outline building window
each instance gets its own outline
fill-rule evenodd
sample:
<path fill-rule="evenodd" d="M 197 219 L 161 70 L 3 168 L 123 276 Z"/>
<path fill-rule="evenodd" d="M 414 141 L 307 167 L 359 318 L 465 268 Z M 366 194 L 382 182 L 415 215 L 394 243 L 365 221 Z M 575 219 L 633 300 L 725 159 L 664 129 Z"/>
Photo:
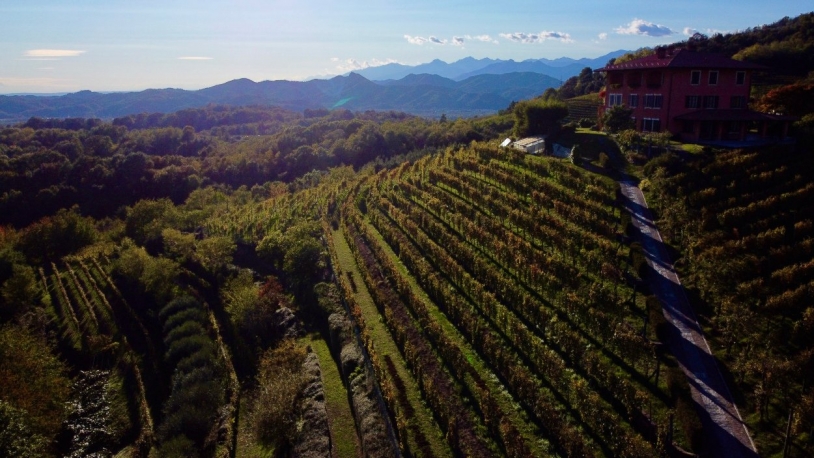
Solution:
<path fill-rule="evenodd" d="M 708 84 L 711 85 L 716 85 L 718 84 L 718 80 L 719 72 L 717 71 L 710 71 L 709 73 Z"/>
<path fill-rule="evenodd" d="M 642 73 L 638 71 L 634 72 L 630 72 L 627 76 L 627 86 L 630 88 L 637 88 L 641 86 Z"/>
<path fill-rule="evenodd" d="M 704 96 L 703 99 L 703 104 L 705 109 L 717 109 L 718 107 L 718 101 L 719 97 L 717 96 Z"/>
<path fill-rule="evenodd" d="M 683 123 L 683 127 L 682 132 L 686 134 L 693 134 L 694 132 L 694 122 L 690 121 L 684 121 Z"/>
<path fill-rule="evenodd" d="M 648 88 L 659 88 L 662 83 L 662 71 L 649 71 L 646 77 L 646 84 Z"/>
<path fill-rule="evenodd" d="M 730 100 L 730 108 L 735 109 L 742 109 L 746 108 L 746 97 L 744 96 L 732 96 Z"/>
<path fill-rule="evenodd" d="M 700 108 L 700 96 L 694 95 L 689 95 L 691 96 L 686 96 L 685 101 L 685 108 L 696 109 Z"/>
<path fill-rule="evenodd" d="M 656 118 L 644 118 L 642 125 L 642 131 L 647 132 L 660 132 L 660 119 Z"/>
<path fill-rule="evenodd" d="M 663 97 L 662 94 L 645 94 L 645 108 L 661 109 L 662 105 L 662 101 Z"/>
<path fill-rule="evenodd" d="M 699 70 L 692 70 L 691 73 L 691 80 L 690 84 L 693 85 L 698 85 L 700 84 L 701 76 L 701 71 Z"/>
<path fill-rule="evenodd" d="M 736 84 L 739 85 L 743 85 L 745 84 L 745 80 L 746 72 L 744 71 L 739 71 L 737 72 L 736 73 Z"/>
<path fill-rule="evenodd" d="M 632 108 L 636 108 L 638 105 L 638 94 L 630 94 L 629 97 L 629 107 Z"/>
<path fill-rule="evenodd" d="M 609 106 L 611 107 L 619 105 L 623 104 L 622 103 L 622 94 L 609 94 Z"/>

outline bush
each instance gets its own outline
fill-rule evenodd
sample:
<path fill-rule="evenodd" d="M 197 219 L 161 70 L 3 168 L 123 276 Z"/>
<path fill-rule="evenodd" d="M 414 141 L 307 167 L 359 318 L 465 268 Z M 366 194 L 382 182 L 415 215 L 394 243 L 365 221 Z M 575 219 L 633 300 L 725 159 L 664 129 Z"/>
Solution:
<path fill-rule="evenodd" d="M 616 105 L 605 111 L 602 117 L 602 124 L 605 131 L 611 133 L 616 133 L 628 129 L 633 129 L 635 126 L 632 118 L 633 110 L 620 105 Z"/>
<path fill-rule="evenodd" d="M 610 159 L 608 155 L 604 152 L 600 152 L 598 159 L 598 162 L 599 166 L 606 169 L 609 168 L 610 163 Z"/>
<path fill-rule="evenodd" d="M 199 334 L 182 338 L 172 343 L 167 351 L 166 358 L 173 366 L 183 359 L 199 352 L 216 354 L 215 345 L 208 336 Z"/>
<path fill-rule="evenodd" d="M 562 120 L 568 115 L 568 107 L 564 102 L 552 99 L 546 100 L 536 100 L 519 102 L 514 109 L 515 122 L 514 133 L 515 137 L 520 138 L 536 135 L 552 134 L 558 131 Z"/>
<path fill-rule="evenodd" d="M 205 329 L 200 322 L 193 320 L 191 321 L 187 321 L 182 324 L 171 329 L 164 337 L 164 342 L 167 347 L 171 347 L 176 342 L 186 337 L 205 334 Z"/>
<path fill-rule="evenodd" d="M 254 432 L 257 441 L 266 446 L 272 446 L 281 451 L 289 447 L 296 434 L 296 424 L 298 417 L 298 397 L 305 380 L 301 368 L 307 354 L 306 349 L 291 340 L 286 340 L 275 349 L 269 351 L 262 357 L 257 378 L 258 386 L 249 426 Z"/>
<path fill-rule="evenodd" d="M 46 449 L 46 441 L 44 437 L 33 432 L 29 424 L 28 417 L 25 411 L 20 409 L 15 408 L 5 401 L 0 400 L 0 456 L 13 457 L 35 457 L 48 456 L 44 453 Z"/>
<path fill-rule="evenodd" d="M 165 322 L 163 328 L 165 335 L 171 332 L 175 328 L 189 321 L 195 321 L 199 323 L 204 327 L 208 321 L 208 317 L 205 311 L 201 309 L 187 309 L 168 317 Z"/>
<path fill-rule="evenodd" d="M 159 313 L 159 319 L 165 320 L 169 317 L 179 312 L 192 308 L 200 309 L 200 305 L 192 296 L 183 296 L 170 302 L 161 309 Z"/>
<path fill-rule="evenodd" d="M 66 375 L 67 370 L 64 364 L 52 354 L 46 342 L 24 330 L 9 325 L 0 329 L 0 401 L 5 401 L 14 408 L 26 413 L 25 421 L 33 433 L 41 435 L 50 441 L 58 432 L 66 415 L 66 402 L 70 393 L 70 382 Z"/>

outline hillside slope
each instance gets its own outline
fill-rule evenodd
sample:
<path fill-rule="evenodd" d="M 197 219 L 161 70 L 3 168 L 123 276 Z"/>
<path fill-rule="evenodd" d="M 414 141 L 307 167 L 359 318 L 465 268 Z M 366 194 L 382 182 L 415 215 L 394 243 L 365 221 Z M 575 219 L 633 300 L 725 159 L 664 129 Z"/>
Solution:
<path fill-rule="evenodd" d="M 392 110 L 424 115 L 439 115 L 445 112 L 459 116 L 492 113 L 508 106 L 512 101 L 535 97 L 550 87 L 559 86 L 559 80 L 537 73 L 517 73 L 502 75 L 481 75 L 457 82 L 439 77 L 408 76 L 401 80 L 378 83 L 369 80 L 358 74 L 352 73 L 348 76 L 339 76 L 326 80 L 313 80 L 305 82 L 283 81 L 265 81 L 256 83 L 247 79 L 240 79 L 196 91 L 188 91 L 177 89 L 152 89 L 140 92 L 120 93 L 98 93 L 83 91 L 62 96 L 0 96 L 0 122 L 23 121 L 31 117 L 52 118 L 76 117 L 93 118 L 111 118 L 141 113 L 163 113 L 215 104 L 238 106 L 257 105 L 276 106 L 291 110 L 346 108 L 357 111 L 374 110 L 385 111 Z"/>

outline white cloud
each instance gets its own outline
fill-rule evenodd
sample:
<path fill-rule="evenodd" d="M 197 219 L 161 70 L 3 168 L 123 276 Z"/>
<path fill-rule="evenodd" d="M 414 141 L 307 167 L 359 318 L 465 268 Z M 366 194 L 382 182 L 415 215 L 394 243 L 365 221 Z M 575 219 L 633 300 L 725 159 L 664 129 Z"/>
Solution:
<path fill-rule="evenodd" d="M 606 40 L 608 38 L 608 34 L 604 32 L 600 33 L 598 35 L 599 40 Z"/>
<path fill-rule="evenodd" d="M 36 49 L 25 51 L 24 56 L 31 58 L 51 58 L 72 57 L 76 57 L 84 53 L 84 50 L 75 50 L 53 49 Z"/>
<path fill-rule="evenodd" d="M 676 33 L 667 27 L 640 19 L 635 19 L 626 25 L 615 29 L 616 33 L 620 34 L 637 35 L 644 35 L 654 37 L 658 37 L 670 35 Z"/>
<path fill-rule="evenodd" d="M 558 40 L 564 42 L 573 42 L 573 41 L 568 33 L 548 31 L 544 31 L 537 33 L 524 33 L 520 32 L 510 33 L 501 33 L 500 36 L 515 42 L 524 43 L 541 43 L 547 40 Z"/>
<path fill-rule="evenodd" d="M 407 43 L 418 45 L 422 45 L 430 41 L 428 38 L 420 37 L 415 37 L 408 35 L 404 35 L 404 38 L 409 42 Z"/>
<path fill-rule="evenodd" d="M 700 31 L 697 30 L 689 27 L 685 27 L 682 32 L 683 34 L 687 36 L 691 36 Z"/>
<path fill-rule="evenodd" d="M 498 40 L 494 39 L 489 35 L 487 34 L 483 34 L 485 35 L 481 35 L 473 36 L 467 35 L 464 37 L 468 40 L 473 40 L 483 42 L 498 44 Z"/>
<path fill-rule="evenodd" d="M 408 43 L 418 45 L 430 44 L 441 45 L 463 46 L 465 42 L 470 40 L 497 44 L 500 42 L 489 35 L 483 34 L 485 35 L 479 35 L 471 36 L 473 35 L 454 36 L 450 39 L 439 38 L 435 36 L 424 37 L 407 35 L 404 36 Z"/>
<path fill-rule="evenodd" d="M 181 60 L 191 60 L 200 61 L 209 60 L 213 60 L 213 58 L 211 57 L 197 56 L 183 56 L 176 59 Z"/>
<path fill-rule="evenodd" d="M 365 60 L 361 61 L 354 59 L 348 59 L 342 60 L 338 58 L 331 58 L 331 61 L 337 63 L 336 69 L 343 73 L 351 71 L 359 70 L 371 67 L 377 67 L 392 63 L 398 63 L 398 61 L 394 59 L 387 59 L 383 60 L 377 59 Z"/>

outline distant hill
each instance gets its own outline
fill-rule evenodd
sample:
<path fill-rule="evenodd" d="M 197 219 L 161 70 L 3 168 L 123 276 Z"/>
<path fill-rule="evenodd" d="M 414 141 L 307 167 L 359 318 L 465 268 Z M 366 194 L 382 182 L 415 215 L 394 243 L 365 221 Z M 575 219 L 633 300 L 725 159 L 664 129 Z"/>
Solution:
<path fill-rule="evenodd" d="M 31 117 L 50 118 L 79 117 L 108 119 L 138 113 L 165 113 L 212 104 L 240 106 L 253 105 L 272 105 L 296 111 L 312 108 L 345 108 L 358 111 L 369 110 L 393 110 L 428 116 L 437 116 L 443 113 L 453 116 L 467 116 L 492 113 L 508 106 L 512 101 L 532 98 L 541 94 L 548 88 L 560 86 L 559 80 L 542 74 L 525 72 L 502 75 L 480 75 L 457 81 L 435 75 L 409 75 L 399 80 L 374 82 L 356 73 L 324 80 L 313 80 L 305 82 L 281 81 L 254 82 L 248 79 L 240 79 L 196 91 L 173 89 L 152 89 L 139 92 L 117 93 L 100 93 L 85 91 L 59 96 L 0 96 L 0 121 L 6 123 L 26 120 Z"/>
<path fill-rule="evenodd" d="M 489 59 L 476 59 L 468 57 L 452 63 L 447 63 L 437 59 L 431 62 L 414 66 L 393 63 L 382 66 L 363 69 L 355 72 L 368 79 L 376 81 L 401 79 L 411 74 L 433 74 L 457 81 L 461 81 L 473 76 L 484 74 L 502 74 L 520 72 L 528 72 L 539 73 L 558 78 L 563 80 L 576 75 L 585 67 L 597 68 L 606 65 L 609 59 L 623 55 L 630 51 L 618 50 L 593 59 L 586 58 L 578 59 L 563 57 L 555 59 L 531 59 L 518 62 L 511 60 Z"/>

